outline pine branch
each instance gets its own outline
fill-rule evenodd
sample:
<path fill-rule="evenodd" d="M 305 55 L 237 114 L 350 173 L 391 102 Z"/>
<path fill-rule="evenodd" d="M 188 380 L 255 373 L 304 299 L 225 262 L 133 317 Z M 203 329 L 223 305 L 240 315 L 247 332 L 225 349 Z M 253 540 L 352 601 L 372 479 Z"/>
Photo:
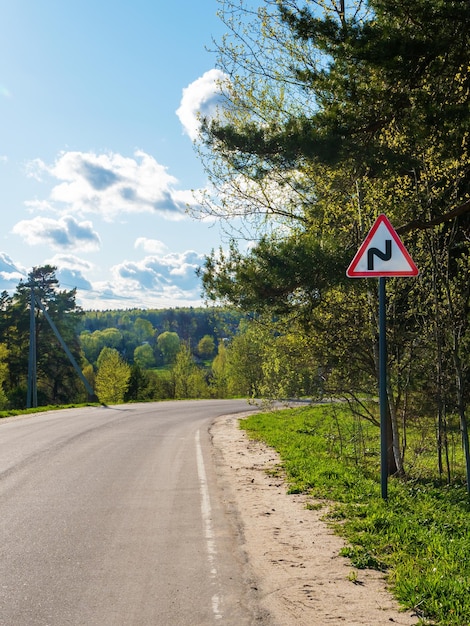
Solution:
<path fill-rule="evenodd" d="M 431 228 L 434 226 L 447 222 L 459 216 L 470 212 L 470 200 L 467 201 L 441 216 L 435 218 L 431 220 L 427 221 L 416 219 L 408 223 L 397 228 L 396 232 L 401 235 L 409 232 L 412 230 L 423 230 Z"/>

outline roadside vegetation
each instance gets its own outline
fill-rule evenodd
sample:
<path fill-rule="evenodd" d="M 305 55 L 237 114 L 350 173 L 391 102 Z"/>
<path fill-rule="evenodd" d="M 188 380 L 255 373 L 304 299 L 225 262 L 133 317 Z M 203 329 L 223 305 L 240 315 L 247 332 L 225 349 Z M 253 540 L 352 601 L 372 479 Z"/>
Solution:
<path fill-rule="evenodd" d="M 390 479 L 388 501 L 382 500 L 380 486 L 380 447 L 378 429 L 370 423 L 356 419 L 346 407 L 333 403 L 329 404 L 255 414 L 241 421 L 241 426 L 250 436 L 261 440 L 278 451 L 282 462 L 278 472 L 285 474 L 290 493 L 308 493 L 312 498 L 310 508 L 324 506 L 326 518 L 336 531 L 345 537 L 347 545 L 342 554 L 358 569 L 373 568 L 385 572 L 392 591 L 403 607 L 414 611 L 423 624 L 462 626 L 470 623 L 470 506 L 465 487 L 465 466 L 456 420 L 454 442 L 451 450 L 453 479 L 451 484 L 443 485 L 436 468 L 433 437 L 424 437 L 421 429 L 409 428 L 406 455 L 410 472 L 405 479 Z"/>
<path fill-rule="evenodd" d="M 78 404 L 60 405 L 49 405 L 37 407 L 33 407 L 26 409 L 18 409 L 0 410 L 0 418 L 12 417 L 40 413 L 64 409 L 85 407 L 86 406 L 98 406 L 98 403 L 85 403 L 81 404 L 77 403 Z"/>

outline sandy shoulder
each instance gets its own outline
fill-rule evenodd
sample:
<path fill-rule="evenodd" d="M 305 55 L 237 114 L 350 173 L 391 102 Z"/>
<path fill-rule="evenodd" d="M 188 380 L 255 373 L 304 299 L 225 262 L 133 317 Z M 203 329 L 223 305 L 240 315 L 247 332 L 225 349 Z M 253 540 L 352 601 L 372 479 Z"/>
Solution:
<path fill-rule="evenodd" d="M 265 623 L 281 626 L 317 626 L 337 624 L 370 626 L 395 625 L 406 626 L 418 624 L 418 619 L 409 612 L 400 612 L 398 605 L 387 590 L 383 575 L 373 570 L 357 570 L 338 553 L 345 544 L 342 539 L 334 535 L 322 519 L 326 510 L 314 511 L 306 509 L 306 497 L 301 495 L 287 495 L 285 484 L 281 478 L 271 476 L 265 471 L 275 467 L 279 460 L 275 452 L 262 444 L 250 440 L 238 425 L 239 416 L 226 416 L 215 421 L 211 429 L 217 471 L 224 498 L 231 510 L 237 512 L 244 552 L 250 567 L 260 608 L 270 616 Z"/>

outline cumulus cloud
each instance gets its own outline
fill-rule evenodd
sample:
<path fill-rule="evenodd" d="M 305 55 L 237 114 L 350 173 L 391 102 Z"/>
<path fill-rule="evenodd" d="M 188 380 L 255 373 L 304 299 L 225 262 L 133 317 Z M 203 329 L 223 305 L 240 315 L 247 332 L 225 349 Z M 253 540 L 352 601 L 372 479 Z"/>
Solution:
<path fill-rule="evenodd" d="M 47 244 L 56 249 L 72 249 L 77 248 L 88 251 L 98 249 L 100 245 L 100 240 L 98 235 L 93 229 L 92 223 L 88 221 L 78 222 L 72 215 L 67 215 L 58 219 L 54 219 L 43 217 L 36 217 L 30 220 L 22 220 L 14 226 L 12 232 L 22 237 L 27 244 L 32 245 Z"/>
<path fill-rule="evenodd" d="M 38 200 L 31 201 L 25 201 L 24 205 L 27 207 L 29 213 L 40 212 L 54 212 L 54 207 L 49 201 L 45 200 L 42 201 Z"/>
<path fill-rule="evenodd" d="M 157 213 L 171 219 L 182 219 L 185 213 L 187 203 L 194 202 L 190 191 L 176 189 L 177 179 L 168 173 L 167 168 L 157 162 L 154 158 L 142 151 L 137 151 L 132 158 L 115 153 L 99 154 L 88 152 L 69 151 L 61 153 L 53 165 L 48 165 L 38 158 L 29 164 L 29 175 L 41 181 L 46 173 L 58 182 L 52 189 L 48 201 L 28 201 L 28 207 L 32 210 L 42 210 L 46 207 L 59 212 L 65 211 L 74 214 L 99 213 L 104 219 L 109 220 L 122 213 Z"/>
<path fill-rule="evenodd" d="M 78 269 L 66 268 L 58 269 L 56 273 L 58 279 L 61 286 L 66 288 L 71 289 L 75 288 L 81 290 L 92 290 L 93 288 L 92 283 L 84 277 L 84 276 Z"/>
<path fill-rule="evenodd" d="M 135 242 L 135 248 L 143 248 L 147 252 L 153 254 L 162 254 L 168 250 L 168 247 L 162 242 L 158 240 L 154 239 L 150 239 L 143 237 L 139 237 Z"/>
<path fill-rule="evenodd" d="M 108 281 L 94 281 L 91 288 L 77 289 L 77 301 L 84 309 L 115 309 L 132 307 L 143 308 L 153 307 L 162 308 L 184 306 L 201 306 L 201 286 L 200 281 L 196 274 L 196 268 L 202 264 L 203 260 L 202 256 L 193 251 L 188 251 L 180 253 L 158 254 L 150 255 L 139 261 L 125 261 L 111 268 L 112 279 Z M 141 240 L 138 245 L 152 247 L 151 240 Z M 155 239 L 155 246 L 159 243 Z"/>
<path fill-rule="evenodd" d="M 125 261 L 110 269 L 111 280 L 96 280 L 97 269 L 93 263 L 74 254 L 57 254 L 44 260 L 42 264 L 48 264 L 57 268 L 56 273 L 61 288 L 68 289 L 77 288 L 76 302 L 84 309 L 117 309 L 133 307 L 142 308 L 160 308 L 194 306 L 201 306 L 201 285 L 195 271 L 203 262 L 203 256 L 191 250 L 179 253 L 169 253 L 167 247 L 157 240 L 141 238 L 135 242 L 146 251 L 156 251 L 137 262 Z M 21 279 L 26 280 L 28 271 L 17 264 L 5 253 L 0 253 L 0 290 L 13 293 Z"/>
<path fill-rule="evenodd" d="M 21 279 L 27 279 L 27 270 L 15 263 L 6 253 L 0 252 L 0 291 L 12 291 L 18 284 Z"/>
<path fill-rule="evenodd" d="M 194 142 L 197 139 L 199 134 L 201 118 L 211 118 L 220 115 L 224 105 L 223 84 L 227 82 L 228 78 L 226 74 L 220 70 L 216 69 L 212 69 L 203 74 L 202 76 L 183 89 L 183 93 L 180 105 L 176 112 L 185 131 Z"/>
<path fill-rule="evenodd" d="M 193 298 L 200 293 L 200 282 L 195 270 L 203 263 L 203 256 L 193 251 L 187 251 L 182 253 L 173 253 L 148 256 L 137 262 L 126 261 L 112 268 L 116 284 L 126 285 L 128 289 L 138 289 L 150 292 L 156 295 L 161 294 L 178 293 L 180 298 Z"/>
<path fill-rule="evenodd" d="M 125 261 L 110 268 L 111 279 L 103 281 L 93 279 L 96 269 L 92 263 L 72 254 L 58 254 L 45 261 L 58 268 L 56 274 L 61 286 L 68 289 L 77 288 L 77 303 L 85 309 L 113 309 L 133 307 L 147 308 L 152 307 L 160 308 L 180 306 L 201 306 L 201 284 L 195 270 L 203 264 L 203 256 L 191 250 L 179 253 L 168 252 L 168 248 L 158 240 L 138 238 L 135 247 L 140 247 L 147 251 L 155 251 L 138 261 Z"/>
<path fill-rule="evenodd" d="M 59 281 L 61 287 L 68 289 L 76 288 L 79 290 L 84 290 L 88 291 L 93 289 L 92 283 L 85 277 L 85 273 L 91 273 L 94 268 L 93 264 L 81 258 L 71 254 L 68 255 L 58 254 L 44 262 L 57 268 L 56 275 Z"/>

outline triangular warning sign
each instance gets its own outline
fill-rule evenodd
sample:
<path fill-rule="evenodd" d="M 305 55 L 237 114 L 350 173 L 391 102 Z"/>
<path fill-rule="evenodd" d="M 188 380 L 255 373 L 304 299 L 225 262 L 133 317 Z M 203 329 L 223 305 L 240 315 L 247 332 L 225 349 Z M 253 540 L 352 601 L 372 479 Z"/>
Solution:
<path fill-rule="evenodd" d="M 348 268 L 346 273 L 349 278 L 375 277 L 417 276 L 419 271 L 387 217 L 382 214 L 377 219 L 365 240 L 356 254 Z"/>

